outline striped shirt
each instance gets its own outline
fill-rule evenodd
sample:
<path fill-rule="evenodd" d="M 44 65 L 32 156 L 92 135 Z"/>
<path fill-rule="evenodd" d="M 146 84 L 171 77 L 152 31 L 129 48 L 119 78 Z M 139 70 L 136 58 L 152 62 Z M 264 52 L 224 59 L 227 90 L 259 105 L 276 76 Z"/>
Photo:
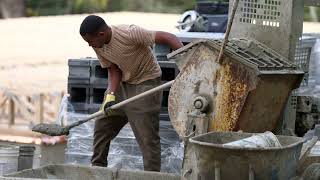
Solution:
<path fill-rule="evenodd" d="M 152 52 L 152 47 L 155 42 L 155 31 L 146 30 L 138 26 L 132 25 L 119 25 L 115 26 L 111 26 L 112 34 L 110 42 L 106 44 L 101 48 L 93 48 L 97 55 L 101 65 L 104 68 L 109 67 L 112 63 L 118 66 L 122 73 L 122 81 L 132 84 L 138 84 L 147 80 L 153 79 L 161 76 L 161 70 Z"/>

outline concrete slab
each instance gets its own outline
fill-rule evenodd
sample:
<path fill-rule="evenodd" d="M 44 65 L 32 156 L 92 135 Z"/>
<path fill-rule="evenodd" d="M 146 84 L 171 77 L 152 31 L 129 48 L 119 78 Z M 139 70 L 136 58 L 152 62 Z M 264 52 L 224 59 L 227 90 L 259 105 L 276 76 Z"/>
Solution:
<path fill-rule="evenodd" d="M 26 170 L 11 174 L 0 178 L 4 179 L 8 178 L 9 179 L 21 178 L 24 180 L 29 178 L 46 179 L 57 179 L 80 180 L 88 180 L 86 179 L 94 180 L 98 180 L 102 179 L 107 180 L 177 180 L 181 179 L 181 177 L 173 174 L 157 172 L 143 171 L 139 171 L 121 170 L 112 168 L 96 167 L 83 166 L 69 165 L 49 165 L 41 168 L 35 169 Z"/>

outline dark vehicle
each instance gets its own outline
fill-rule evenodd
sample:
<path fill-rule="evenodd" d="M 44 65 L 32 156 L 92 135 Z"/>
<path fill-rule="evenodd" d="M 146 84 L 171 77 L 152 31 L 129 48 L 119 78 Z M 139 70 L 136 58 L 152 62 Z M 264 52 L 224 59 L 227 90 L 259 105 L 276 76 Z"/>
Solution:
<path fill-rule="evenodd" d="M 223 33 L 227 30 L 226 29 L 228 18 L 228 14 L 229 2 L 227 1 L 220 1 L 216 2 L 208 1 L 197 1 L 197 3 L 194 10 L 185 11 L 178 22 L 178 25 L 176 26 L 180 31 L 187 32 L 216 32 Z"/>

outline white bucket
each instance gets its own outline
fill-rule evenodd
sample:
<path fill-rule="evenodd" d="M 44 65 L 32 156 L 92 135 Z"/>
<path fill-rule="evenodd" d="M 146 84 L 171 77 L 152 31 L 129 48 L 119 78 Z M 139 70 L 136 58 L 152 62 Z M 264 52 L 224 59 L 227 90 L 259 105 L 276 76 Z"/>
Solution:
<path fill-rule="evenodd" d="M 19 147 L 17 146 L 4 145 L 0 145 L 0 176 L 3 175 L 11 173 L 16 172 L 18 168 L 18 167 Z"/>
<path fill-rule="evenodd" d="M 281 145 L 279 141 L 275 135 L 271 132 L 267 131 L 267 132 L 259 134 L 254 135 L 250 137 L 235 141 L 223 144 L 224 146 L 233 147 L 253 148 L 262 148 L 277 147 L 281 147 Z"/>

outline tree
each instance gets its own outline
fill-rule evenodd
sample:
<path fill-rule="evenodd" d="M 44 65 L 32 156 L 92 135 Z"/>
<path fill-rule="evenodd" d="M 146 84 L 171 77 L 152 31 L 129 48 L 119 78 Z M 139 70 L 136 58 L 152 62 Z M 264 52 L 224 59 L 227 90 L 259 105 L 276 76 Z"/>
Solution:
<path fill-rule="evenodd" d="M 24 0 L 0 0 L 0 18 L 7 18 L 24 17 L 25 15 L 25 4 Z"/>

